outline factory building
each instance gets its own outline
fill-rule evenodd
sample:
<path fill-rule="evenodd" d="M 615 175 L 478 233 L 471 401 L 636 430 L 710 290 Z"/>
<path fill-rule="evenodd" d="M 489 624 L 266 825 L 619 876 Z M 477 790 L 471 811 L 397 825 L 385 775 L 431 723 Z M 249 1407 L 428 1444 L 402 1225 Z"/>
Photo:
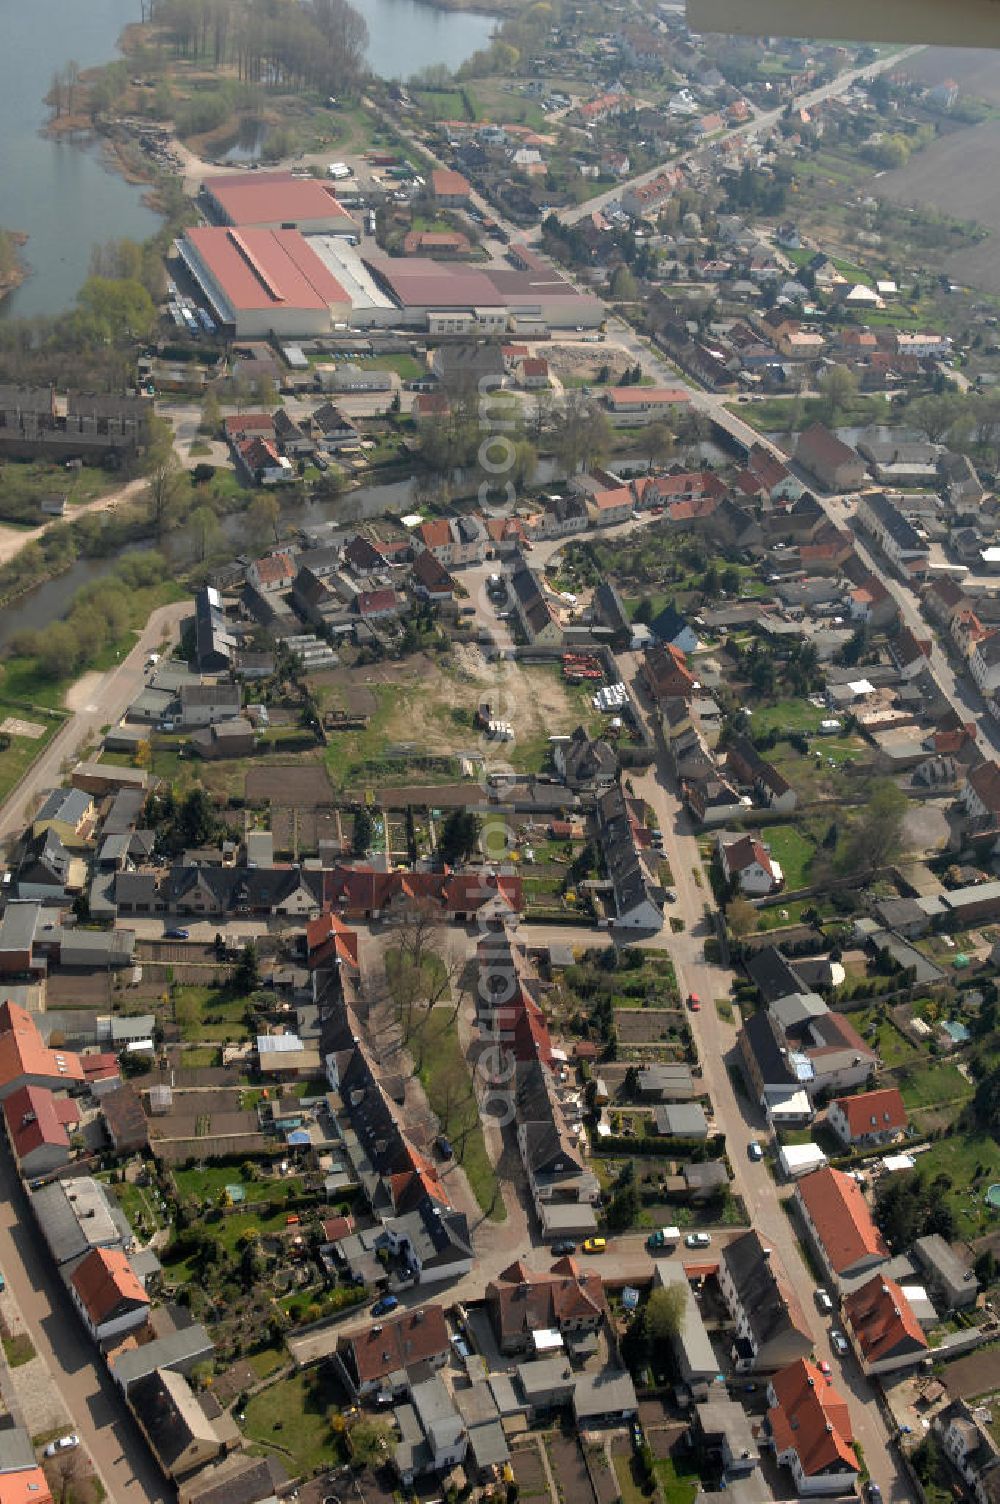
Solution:
<path fill-rule="evenodd" d="M 285 172 L 242 172 L 208 179 L 203 186 L 202 199 L 209 213 L 218 224 L 265 229 L 297 229 L 302 233 L 358 235 L 358 224 L 340 203 L 331 188 L 318 179 L 295 177 Z"/>
<path fill-rule="evenodd" d="M 352 316 L 349 294 L 299 231 L 252 228 L 198 227 L 187 230 L 177 244 L 178 252 L 221 325 L 233 331 L 238 338 L 300 338 L 326 335 Z"/>

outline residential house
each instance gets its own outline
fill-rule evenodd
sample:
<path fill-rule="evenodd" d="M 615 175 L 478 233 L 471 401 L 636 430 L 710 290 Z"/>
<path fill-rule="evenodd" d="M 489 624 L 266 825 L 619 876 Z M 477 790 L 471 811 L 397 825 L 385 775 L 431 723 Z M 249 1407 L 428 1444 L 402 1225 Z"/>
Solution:
<path fill-rule="evenodd" d="M 814 1249 L 827 1273 L 837 1281 L 853 1279 L 884 1262 L 890 1257 L 890 1250 L 873 1220 L 863 1192 L 853 1176 L 826 1166 L 799 1181 L 794 1192 L 795 1203 L 804 1223 Z"/>
<path fill-rule="evenodd" d="M 311 419 L 312 433 L 318 448 L 325 454 L 334 454 L 345 446 L 356 443 L 358 439 L 358 431 L 355 425 L 334 405 L 328 402 L 315 409 Z"/>
<path fill-rule="evenodd" d="M 1000 687 L 1000 632 L 994 631 L 980 638 L 973 648 L 969 657 L 969 667 L 978 689 L 989 702 L 995 716 L 998 712 L 995 707 L 995 697 Z"/>
<path fill-rule="evenodd" d="M 876 1274 L 871 1280 L 844 1297 L 843 1310 L 846 1327 L 853 1337 L 863 1370 L 868 1375 L 890 1372 L 922 1362 L 929 1350 L 928 1340 L 905 1292 L 896 1281 L 885 1275 Z"/>
<path fill-rule="evenodd" d="M 750 787 L 756 800 L 776 813 L 791 813 L 797 806 L 797 794 L 789 782 L 772 763 L 760 754 L 747 737 L 736 737 L 728 744 L 726 754 L 726 769 L 739 784 Z"/>
<path fill-rule="evenodd" d="M 720 1254 L 718 1275 L 720 1288 L 736 1327 L 733 1349 L 734 1362 L 739 1372 L 767 1371 L 783 1367 L 810 1354 L 814 1345 L 809 1323 L 795 1289 L 778 1257 L 755 1230 L 749 1230 L 727 1244 Z"/>
<path fill-rule="evenodd" d="M 214 1424 L 210 1421 L 186 1378 L 181 1373 L 162 1368 L 140 1379 L 131 1386 L 127 1399 L 132 1413 L 164 1475 L 173 1482 L 179 1482 L 221 1455 L 224 1448 Z"/>
<path fill-rule="evenodd" d="M 418 554 L 411 567 L 411 578 L 415 594 L 433 603 L 438 603 L 450 600 L 455 596 L 455 581 L 433 553 L 427 549 Z"/>
<path fill-rule="evenodd" d="M 857 524 L 874 539 L 900 575 L 907 579 L 919 578 L 926 568 L 929 545 L 925 536 L 921 535 L 885 494 L 876 492 L 862 494 L 856 513 Z"/>
<path fill-rule="evenodd" d="M 462 174 L 454 170 L 439 168 L 431 172 L 431 189 L 434 199 L 443 208 L 461 208 L 466 206 L 469 201 L 471 192 L 470 184 Z"/>
<path fill-rule="evenodd" d="M 67 1049 L 51 1049 L 45 1046 L 34 1017 L 14 1002 L 8 1000 L 0 1004 L 0 1101 L 4 1101 L 14 1093 L 28 1086 L 44 1088 L 54 1092 L 65 1091 L 83 1083 L 84 1075 L 79 1054 Z"/>
<path fill-rule="evenodd" d="M 574 1259 L 566 1257 L 554 1263 L 550 1272 L 531 1269 L 519 1259 L 486 1286 L 486 1305 L 500 1351 L 509 1356 L 534 1351 L 533 1333 L 543 1330 L 559 1332 L 565 1340 L 598 1332 L 609 1315 L 599 1273 L 584 1268 Z"/>
<path fill-rule="evenodd" d="M 379 1244 L 388 1248 L 391 1255 L 401 1258 L 415 1273 L 417 1283 L 423 1285 L 460 1277 L 472 1270 L 474 1259 L 468 1222 L 465 1215 L 441 1204 L 436 1197 L 424 1196 L 413 1210 L 384 1222 L 384 1240 L 379 1238 Z"/>
<path fill-rule="evenodd" d="M 593 791 L 606 788 L 615 782 L 618 771 L 618 757 L 612 745 L 603 739 L 591 739 L 583 727 L 578 725 L 567 740 L 555 742 L 553 748 L 553 763 L 556 772 L 567 787 L 576 791 Z"/>
<path fill-rule="evenodd" d="M 72 1157 L 70 1131 L 79 1121 L 78 1107 L 71 1099 L 57 1095 L 43 1086 L 24 1085 L 11 1092 L 2 1102 L 8 1138 L 21 1174 L 28 1178 L 46 1174 L 67 1164 Z"/>
<path fill-rule="evenodd" d="M 558 616 L 538 576 L 529 567 L 521 555 L 515 557 L 513 569 L 508 579 L 509 590 L 517 619 L 529 643 L 544 646 L 557 646 L 563 641 L 563 629 Z"/>
<path fill-rule="evenodd" d="M 411 1385 L 406 1370 L 425 1366 L 432 1370 L 442 1368 L 450 1353 L 450 1340 L 443 1307 L 437 1303 L 408 1309 L 404 1314 L 391 1320 L 371 1323 L 367 1328 L 339 1337 L 333 1359 L 335 1367 L 353 1395 L 364 1397 L 377 1394 L 394 1395 L 408 1392 Z"/>
<path fill-rule="evenodd" d="M 714 1472 L 718 1472 L 723 1490 L 729 1490 L 741 1480 L 751 1476 L 759 1464 L 759 1452 L 754 1423 L 741 1403 L 729 1395 L 713 1395 L 693 1407 L 692 1429 L 700 1453 Z"/>
<path fill-rule="evenodd" d="M 247 570 L 247 581 L 258 591 L 263 594 L 281 593 L 290 589 L 295 576 L 295 565 L 292 554 L 287 551 L 275 551 L 251 563 Z"/>
<path fill-rule="evenodd" d="M 417 1479 L 432 1474 L 442 1474 L 464 1462 L 468 1445 L 468 1436 L 451 1394 L 439 1375 L 435 1374 L 411 1387 L 408 1400 L 395 1408 L 394 1418 L 399 1437 L 393 1452 L 393 1465 L 404 1487 L 412 1488 Z"/>
<path fill-rule="evenodd" d="M 965 1253 L 950 1244 L 939 1234 L 927 1234 L 915 1240 L 912 1251 L 930 1294 L 938 1309 L 947 1312 L 970 1309 L 976 1306 L 978 1295 L 978 1282 Z"/>
<path fill-rule="evenodd" d="M 1000 1448 L 981 1412 L 973 1408 L 963 1399 L 957 1399 L 934 1416 L 932 1423 L 946 1455 L 969 1487 L 978 1504 L 994 1504 L 1000 1489 Z"/>
<path fill-rule="evenodd" d="M 596 808 L 598 833 L 608 875 L 613 887 L 616 909 L 613 921 L 616 930 L 627 929 L 658 931 L 663 924 L 661 891 L 648 874 L 637 841 L 639 822 L 620 786 L 615 784 L 599 795 Z"/>
<path fill-rule="evenodd" d="M 90 794 L 81 789 L 60 787 L 49 791 L 31 822 L 31 834 L 37 838 L 51 829 L 67 848 L 79 848 L 85 845 L 94 819 L 94 800 Z"/>
<path fill-rule="evenodd" d="M 669 604 L 660 611 L 650 624 L 650 630 L 657 641 L 674 648 L 686 655 L 695 652 L 699 645 L 699 640 L 694 629 L 673 604 Z"/>
<path fill-rule="evenodd" d="M 853 1147 L 868 1147 L 891 1142 L 907 1129 L 908 1117 L 902 1097 L 898 1089 L 893 1087 L 866 1092 L 853 1096 L 835 1098 L 829 1105 L 827 1112 L 827 1124 L 844 1144 Z"/>
<path fill-rule="evenodd" d="M 706 1399 L 719 1373 L 719 1362 L 684 1266 L 673 1262 L 657 1259 L 653 1273 L 653 1288 L 679 1287 L 684 1293 L 684 1309 L 682 1321 L 670 1340 L 679 1376 L 696 1400 Z"/>
<path fill-rule="evenodd" d="M 667 417 L 676 407 L 686 407 L 690 399 L 688 391 L 682 388 L 665 388 L 637 386 L 610 388 L 605 397 L 606 404 L 613 420 L 624 425 L 642 425 Z"/>
<path fill-rule="evenodd" d="M 218 673 L 227 670 L 232 662 L 236 641 L 227 623 L 220 593 L 214 587 L 206 585 L 197 590 L 194 597 L 195 611 L 195 644 L 197 668 L 204 673 Z"/>
<path fill-rule="evenodd" d="M 69 1292 L 80 1316 L 94 1340 L 99 1343 L 111 1343 L 125 1334 L 145 1325 L 149 1317 L 150 1301 L 126 1254 L 115 1248 L 95 1248 L 73 1269 L 68 1281 Z"/>
<path fill-rule="evenodd" d="M 542 512 L 532 531 L 533 536 L 539 538 L 555 538 L 577 534 L 587 530 L 590 520 L 587 501 L 580 495 L 570 494 L 548 497 Z"/>
<path fill-rule="evenodd" d="M 651 696 L 658 705 L 675 698 L 690 698 L 698 683 L 688 668 L 682 651 L 667 644 L 661 644 L 645 652 L 641 672 Z"/>
<path fill-rule="evenodd" d="M 723 875 L 727 884 L 736 885 L 744 895 L 750 897 L 766 896 L 780 889 L 785 884 L 781 867 L 770 855 L 768 847 L 757 837 L 748 834 L 735 839 L 727 839 L 720 835 L 715 840 Z"/>
<path fill-rule="evenodd" d="M 981 762 L 967 772 L 962 797 L 967 815 L 974 826 L 991 829 L 1000 824 L 1000 763 L 992 760 Z"/>
<path fill-rule="evenodd" d="M 860 1470 L 847 1403 L 815 1365 L 802 1358 L 772 1377 L 767 1392 L 766 1433 L 779 1463 L 790 1468 L 797 1493 L 802 1496 L 852 1493 Z"/>
<path fill-rule="evenodd" d="M 535 1206 L 544 1228 L 546 1224 L 545 1212 L 549 1203 L 582 1205 L 586 1212 L 582 1225 L 594 1222 L 592 1208 L 601 1193 L 598 1179 L 588 1168 L 579 1143 L 583 1124 L 574 1116 L 570 1116 L 559 1099 L 555 1081 L 549 1069 L 537 1059 L 517 1063 L 514 1080 L 514 1101 L 517 1141 Z"/>
<path fill-rule="evenodd" d="M 811 474 L 826 491 L 841 492 L 858 488 L 864 483 L 866 471 L 864 462 L 856 452 L 822 424 L 817 423 L 802 431 L 797 442 L 795 454 L 796 462 Z"/>

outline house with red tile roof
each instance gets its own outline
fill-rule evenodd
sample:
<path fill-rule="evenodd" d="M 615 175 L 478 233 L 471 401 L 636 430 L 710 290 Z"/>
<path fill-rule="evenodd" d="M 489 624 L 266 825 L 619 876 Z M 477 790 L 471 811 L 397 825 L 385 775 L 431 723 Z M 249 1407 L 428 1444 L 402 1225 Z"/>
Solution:
<path fill-rule="evenodd" d="M 587 510 L 591 523 L 596 526 L 611 526 L 627 521 L 631 513 L 633 502 L 632 489 L 626 485 L 597 491 L 587 496 L 586 501 Z"/>
<path fill-rule="evenodd" d="M 858 453 L 822 424 L 815 423 L 801 433 L 796 446 L 795 459 L 800 465 L 819 481 L 822 487 L 829 491 L 845 491 L 861 486 L 865 481 L 866 467 Z"/>
<path fill-rule="evenodd" d="M 355 973 L 359 968 L 358 943 L 357 933 L 348 927 L 337 914 L 328 912 L 318 916 L 308 922 L 306 930 L 307 963 L 310 970 L 332 965 L 346 966 Z"/>
<path fill-rule="evenodd" d="M 486 1304 L 500 1351 L 509 1355 L 532 1352 L 533 1332 L 544 1329 L 558 1331 L 564 1336 L 598 1332 L 608 1314 L 601 1277 L 596 1271 L 586 1270 L 571 1256 L 558 1259 L 549 1272 L 529 1268 L 522 1260 L 515 1261 L 486 1286 Z"/>
<path fill-rule="evenodd" d="M 966 811 L 972 824 L 989 830 L 1000 824 L 1000 763 L 994 760 L 984 760 L 967 773 L 962 795 Z"/>
<path fill-rule="evenodd" d="M 252 562 L 247 571 L 247 580 L 261 593 L 279 592 L 291 589 L 296 573 L 296 567 L 291 554 L 284 550 L 273 552 Z"/>
<path fill-rule="evenodd" d="M 55 1095 L 45 1087 L 24 1085 L 13 1092 L 2 1102 L 8 1137 L 21 1173 L 27 1177 L 41 1175 L 57 1169 L 68 1163 L 72 1157 L 69 1132 L 79 1123 L 79 1114 L 76 1104 L 69 1098 Z"/>
<path fill-rule="evenodd" d="M 806 1359 L 801 1359 L 775 1374 L 768 1386 L 766 1427 L 779 1463 L 790 1468 L 798 1495 L 805 1496 L 852 1493 L 860 1470 L 847 1403 L 817 1367 Z"/>
<path fill-rule="evenodd" d="M 431 174 L 431 187 L 433 196 L 438 203 L 444 207 L 462 207 L 469 202 L 471 191 L 470 184 L 461 173 L 448 169 L 434 169 Z"/>
<path fill-rule="evenodd" d="M 149 1315 L 150 1299 L 124 1252 L 113 1248 L 95 1248 L 73 1269 L 68 1282 L 71 1297 L 81 1317 L 96 1342 L 111 1341 L 145 1324 Z"/>
<path fill-rule="evenodd" d="M 780 865 L 772 858 L 768 849 L 758 837 L 747 834 L 735 840 L 724 841 L 721 835 L 716 841 L 723 873 L 728 883 L 736 883 L 744 895 L 751 897 L 766 896 L 783 886 L 784 878 Z"/>
<path fill-rule="evenodd" d="M 794 1199 L 813 1246 L 825 1270 L 835 1280 L 852 1279 L 876 1268 L 892 1256 L 883 1236 L 874 1222 L 863 1192 L 853 1176 L 830 1167 L 824 1167 L 803 1178 L 796 1186 Z"/>
<path fill-rule="evenodd" d="M 80 1057 L 70 1050 L 53 1050 L 45 1046 L 32 1015 L 9 999 L 0 1006 L 0 1102 L 23 1085 L 43 1086 L 55 1091 L 81 1085 L 85 1079 Z"/>
<path fill-rule="evenodd" d="M 0 1477 L 0 1504 L 53 1504 L 53 1498 L 48 1481 L 40 1466 L 36 1466 L 3 1473 Z"/>
<path fill-rule="evenodd" d="M 853 1337 L 866 1374 L 885 1373 L 921 1362 L 929 1350 L 928 1340 L 905 1292 L 895 1280 L 877 1275 L 843 1300 L 843 1312 L 846 1325 Z"/>
<path fill-rule="evenodd" d="M 908 1125 L 908 1116 L 901 1094 L 897 1088 L 884 1088 L 851 1096 L 837 1097 L 830 1103 L 827 1113 L 827 1123 L 844 1144 L 868 1147 L 893 1141 Z"/>
<path fill-rule="evenodd" d="M 684 653 L 667 643 L 646 650 L 641 671 L 651 695 L 657 704 L 679 697 L 689 700 L 694 690 L 697 682 L 687 667 Z"/>

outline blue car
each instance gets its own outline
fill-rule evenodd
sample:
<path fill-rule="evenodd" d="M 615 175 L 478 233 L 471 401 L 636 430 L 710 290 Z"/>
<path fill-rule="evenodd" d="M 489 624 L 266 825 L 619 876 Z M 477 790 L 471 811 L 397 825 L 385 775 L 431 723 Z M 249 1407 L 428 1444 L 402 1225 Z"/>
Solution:
<path fill-rule="evenodd" d="M 174 940 L 185 940 L 189 939 L 189 929 L 185 927 L 174 927 L 164 931 L 164 938 Z"/>
<path fill-rule="evenodd" d="M 393 1295 L 386 1295 L 377 1301 L 371 1308 L 371 1315 L 375 1317 L 386 1315 L 397 1309 L 399 1305 L 399 1301 L 397 1297 Z"/>

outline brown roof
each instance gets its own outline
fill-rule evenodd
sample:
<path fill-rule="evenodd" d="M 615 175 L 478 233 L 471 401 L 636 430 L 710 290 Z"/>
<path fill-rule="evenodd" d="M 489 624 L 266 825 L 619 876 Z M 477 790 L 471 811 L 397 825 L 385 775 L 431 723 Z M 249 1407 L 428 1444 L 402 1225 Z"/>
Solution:
<path fill-rule="evenodd" d="M 444 1313 L 440 1306 L 432 1304 L 412 1309 L 398 1319 L 372 1325 L 365 1331 L 342 1337 L 337 1348 L 353 1370 L 359 1384 L 375 1383 L 395 1373 L 448 1351 L 449 1339 Z"/>
<path fill-rule="evenodd" d="M 822 1243 L 831 1267 L 838 1273 L 851 1267 L 866 1256 L 890 1257 L 890 1251 L 881 1233 L 874 1224 L 862 1191 L 852 1176 L 829 1167 L 824 1167 L 807 1176 L 798 1183 L 797 1191 Z"/>
<path fill-rule="evenodd" d="M 968 775 L 968 782 L 988 811 L 995 814 L 1000 813 L 1000 765 L 995 761 L 984 761 L 971 770 Z"/>
<path fill-rule="evenodd" d="M 858 461 L 857 452 L 849 446 L 822 424 L 815 423 L 801 433 L 796 448 L 796 458 L 807 464 L 817 460 L 821 463 L 834 466 Z"/>
<path fill-rule="evenodd" d="M 866 1360 L 874 1364 L 902 1350 L 927 1349 L 928 1341 L 903 1291 L 895 1281 L 876 1275 L 873 1279 L 844 1299 L 844 1312 L 854 1331 Z"/>
<path fill-rule="evenodd" d="M 117 1249 L 96 1248 L 91 1251 L 72 1272 L 71 1281 L 92 1322 L 96 1326 L 118 1313 L 122 1308 L 133 1309 L 137 1306 L 148 1306 L 150 1302 L 142 1285 L 124 1253 Z"/>
<path fill-rule="evenodd" d="M 558 1260 L 549 1272 L 530 1269 L 521 1261 L 516 1261 L 487 1286 L 486 1298 L 493 1312 L 501 1342 L 540 1328 L 560 1328 L 564 1322 L 592 1319 L 597 1324 L 607 1311 L 600 1274 L 583 1271 L 576 1261 L 569 1257 Z"/>
<path fill-rule="evenodd" d="M 463 175 L 450 169 L 435 169 L 431 176 L 434 196 L 467 197 L 470 192 L 470 184 Z"/>

